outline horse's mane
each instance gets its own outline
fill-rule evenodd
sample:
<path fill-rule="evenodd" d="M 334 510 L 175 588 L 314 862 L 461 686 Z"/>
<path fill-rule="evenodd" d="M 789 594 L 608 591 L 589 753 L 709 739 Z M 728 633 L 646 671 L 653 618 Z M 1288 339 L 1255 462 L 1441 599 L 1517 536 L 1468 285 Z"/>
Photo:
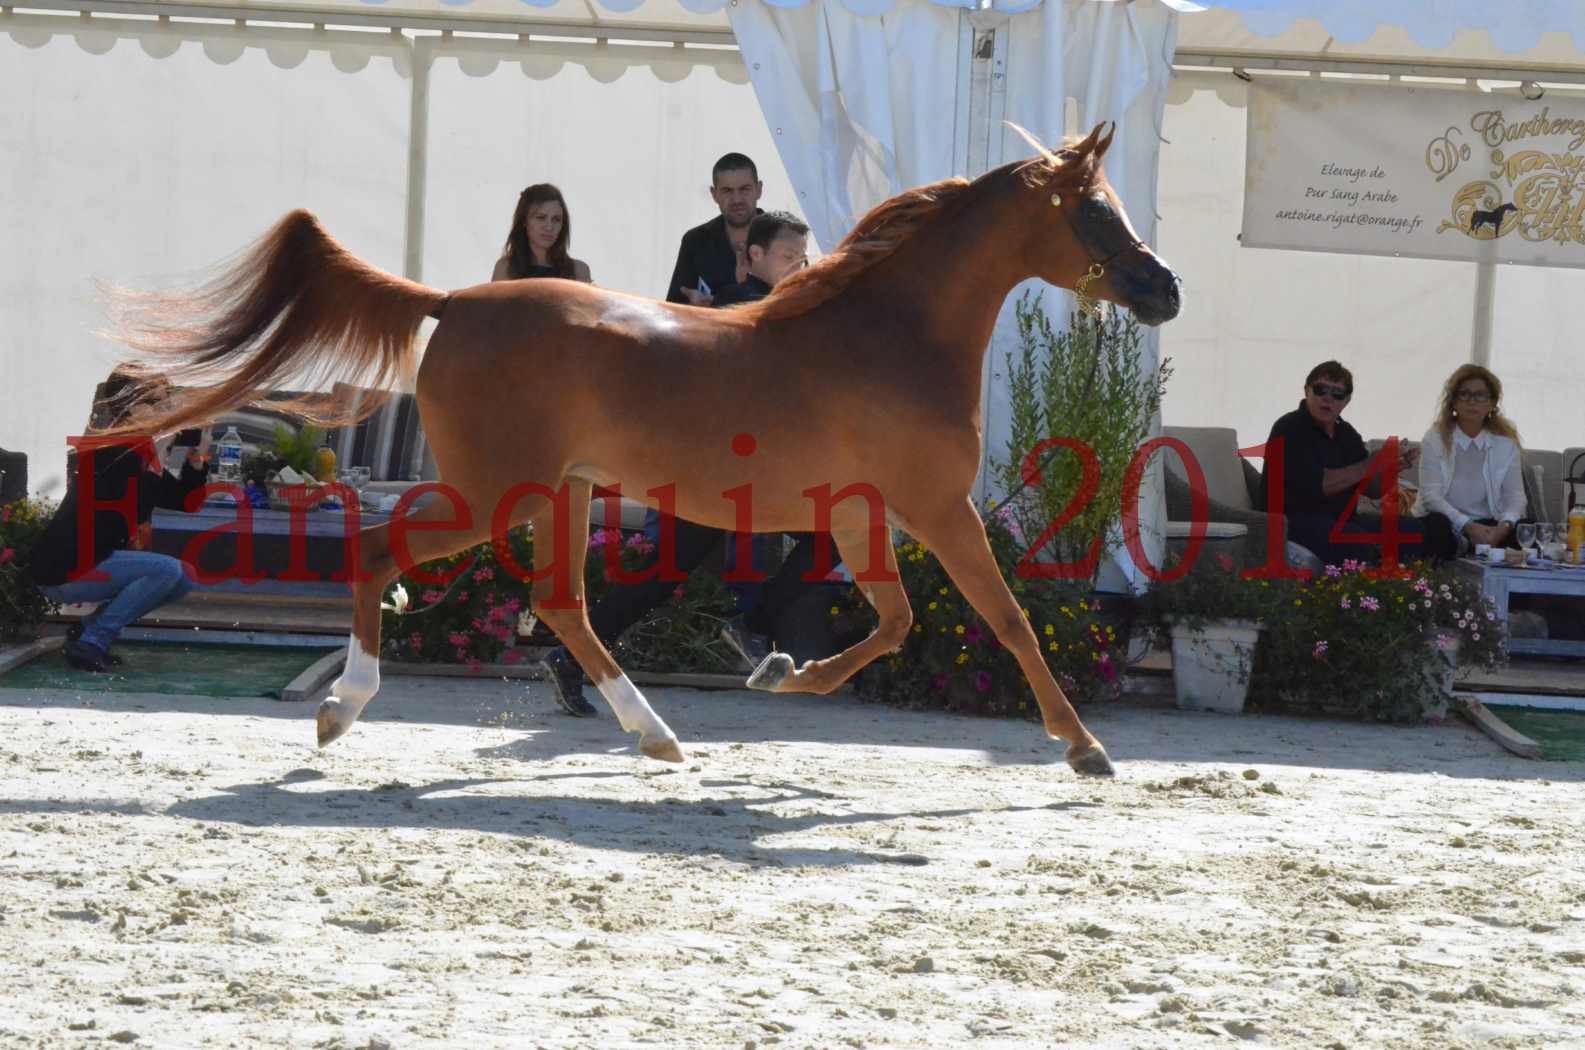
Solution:
<path fill-rule="evenodd" d="M 971 183 L 960 175 L 906 191 L 877 205 L 860 220 L 830 255 L 780 282 L 767 298 L 738 309 L 758 320 L 774 320 L 800 315 L 835 297 L 868 270 L 897 251 L 918 229 L 960 199 Z"/>
<path fill-rule="evenodd" d="M 866 272 L 893 254 L 925 225 L 961 200 L 972 183 L 959 175 L 900 193 L 876 206 L 859 221 L 829 256 L 780 282 L 767 298 L 735 309 L 754 320 L 776 320 L 801 315 L 834 298 Z M 1005 168 L 1026 187 L 1056 187 L 1087 182 L 1093 173 L 1098 131 L 1086 139 L 1068 138 L 1055 152 L 1041 147 L 1040 156 Z"/>

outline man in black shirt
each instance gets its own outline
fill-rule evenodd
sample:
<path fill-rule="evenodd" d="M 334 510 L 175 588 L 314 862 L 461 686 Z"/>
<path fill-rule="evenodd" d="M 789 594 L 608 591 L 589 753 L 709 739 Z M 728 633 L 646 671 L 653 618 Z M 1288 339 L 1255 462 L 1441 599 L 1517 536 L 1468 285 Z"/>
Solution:
<path fill-rule="evenodd" d="M 1369 453 L 1357 430 L 1340 417 L 1353 394 L 1352 373 L 1337 361 L 1327 361 L 1313 368 L 1305 381 L 1305 398 L 1295 410 L 1279 418 L 1271 429 L 1264 460 L 1262 491 L 1269 511 L 1286 515 L 1289 539 L 1313 552 L 1325 565 L 1341 565 L 1349 559 L 1373 565 L 1383 558 L 1380 541 L 1354 538 L 1383 532 L 1381 516 L 1357 512 L 1344 518 L 1357 489 L 1373 469 Z M 1400 535 L 1399 558 L 1404 561 L 1453 557 L 1457 543 L 1444 519 L 1411 517 L 1404 506 L 1395 526 Z M 1408 475 L 1416 466 L 1418 452 L 1410 450 L 1400 457 L 1399 476 Z M 1281 457 L 1282 489 L 1279 499 L 1269 488 L 1277 457 Z M 1363 494 L 1379 499 L 1383 472 L 1379 471 L 1371 478 Z"/>
<path fill-rule="evenodd" d="M 750 223 L 759 212 L 757 207 L 763 188 L 753 161 L 743 154 L 734 152 L 722 156 L 713 166 L 710 193 L 721 212 L 717 217 L 687 231 L 682 238 L 665 301 L 700 306 L 711 306 L 716 292 L 738 282 L 746 273 L 745 243 Z"/>
<path fill-rule="evenodd" d="M 720 289 L 714 297 L 714 305 L 718 307 L 756 301 L 767 296 L 778 282 L 808 265 L 807 240 L 808 226 L 791 213 L 782 210 L 758 214 L 750 223 L 745 242 L 747 273 L 743 280 Z"/>

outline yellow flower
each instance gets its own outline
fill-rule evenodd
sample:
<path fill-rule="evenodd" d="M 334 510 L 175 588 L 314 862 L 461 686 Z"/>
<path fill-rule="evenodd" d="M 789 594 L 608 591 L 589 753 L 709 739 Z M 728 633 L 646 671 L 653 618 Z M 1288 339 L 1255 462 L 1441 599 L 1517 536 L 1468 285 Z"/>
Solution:
<path fill-rule="evenodd" d="M 1061 606 L 1060 609 L 1061 612 L 1071 617 L 1072 613 L 1069 607 L 1065 606 Z"/>
<path fill-rule="evenodd" d="M 1293 604 L 1296 606 L 1302 606 L 1302 599 L 1298 599 L 1296 598 Z"/>
<path fill-rule="evenodd" d="M 938 602 L 933 601 L 928 604 L 927 609 L 929 611 L 935 611 L 938 607 Z"/>
<path fill-rule="evenodd" d="M 915 624 L 912 629 L 916 633 L 924 631 L 922 625 Z"/>
<path fill-rule="evenodd" d="M 956 658 L 956 663 L 961 665 L 967 662 L 969 658 L 967 652 L 960 652 Z"/>
<path fill-rule="evenodd" d="M 962 635 L 965 633 L 965 629 L 964 625 L 959 624 L 954 627 L 954 633 L 958 635 Z"/>
<path fill-rule="evenodd" d="M 1054 626 L 1048 623 L 1044 628 L 1044 634 L 1049 637 L 1055 635 Z"/>
<path fill-rule="evenodd" d="M 830 614 L 834 616 L 839 614 L 840 609 L 836 606 L 832 606 L 830 609 Z"/>
<path fill-rule="evenodd" d="M 944 596 L 949 595 L 949 588 L 945 587 L 941 587 L 938 592 L 939 595 Z"/>
<path fill-rule="evenodd" d="M 1060 643 L 1053 641 L 1048 644 L 1048 650 L 1054 652 L 1060 651 Z"/>
<path fill-rule="evenodd" d="M 1029 608 L 1023 608 L 1022 612 L 1026 619 L 1031 618 L 1031 614 Z"/>

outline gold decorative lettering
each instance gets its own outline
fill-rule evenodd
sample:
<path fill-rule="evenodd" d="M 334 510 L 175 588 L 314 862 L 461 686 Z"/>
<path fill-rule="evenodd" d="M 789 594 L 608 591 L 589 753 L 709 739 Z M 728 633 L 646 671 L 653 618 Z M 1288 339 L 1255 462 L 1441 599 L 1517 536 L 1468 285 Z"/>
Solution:
<path fill-rule="evenodd" d="M 1456 126 L 1449 126 L 1442 136 L 1430 140 L 1425 150 L 1425 160 L 1428 168 L 1439 182 L 1457 168 L 1461 160 L 1468 160 L 1472 152 L 1468 144 L 1455 144 L 1453 136 L 1462 134 Z"/>

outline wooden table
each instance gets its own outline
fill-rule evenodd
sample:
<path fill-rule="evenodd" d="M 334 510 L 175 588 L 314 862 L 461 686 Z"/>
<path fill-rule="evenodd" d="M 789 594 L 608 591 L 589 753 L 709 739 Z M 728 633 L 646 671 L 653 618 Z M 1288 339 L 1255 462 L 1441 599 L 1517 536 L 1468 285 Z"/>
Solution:
<path fill-rule="evenodd" d="M 1509 602 L 1513 595 L 1554 595 L 1577 599 L 1580 617 L 1585 619 L 1585 569 L 1560 568 L 1548 565 L 1540 567 L 1495 566 L 1468 557 L 1455 562 L 1455 570 L 1478 580 L 1484 595 L 1494 603 L 1498 615 L 1506 625 L 1509 618 Z M 1585 657 L 1585 641 L 1509 637 L 1508 646 L 1510 653 Z"/>
<path fill-rule="evenodd" d="M 305 568 L 312 581 L 328 581 L 345 566 L 345 534 L 348 524 L 345 512 L 315 510 L 299 515 L 299 559 L 306 558 Z M 187 544 L 201 533 L 237 521 L 237 507 L 227 504 L 207 504 L 194 513 L 157 509 L 153 516 L 155 551 L 180 558 Z M 292 514 L 284 511 L 252 509 L 250 522 L 255 566 L 267 579 L 277 579 L 290 567 L 292 555 Z M 237 564 L 237 542 L 235 534 L 222 534 L 208 541 L 201 550 L 198 567 L 214 574 L 234 570 Z M 389 521 L 389 515 L 363 510 L 357 519 L 360 529 Z"/>

